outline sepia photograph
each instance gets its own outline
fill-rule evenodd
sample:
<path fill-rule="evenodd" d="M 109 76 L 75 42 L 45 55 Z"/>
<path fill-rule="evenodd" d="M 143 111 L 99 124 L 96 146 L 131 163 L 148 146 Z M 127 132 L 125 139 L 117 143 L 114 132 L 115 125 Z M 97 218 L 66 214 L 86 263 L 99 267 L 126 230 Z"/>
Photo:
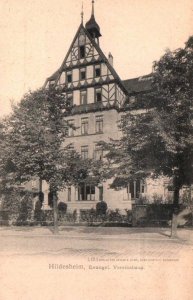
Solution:
<path fill-rule="evenodd" d="M 144 300 L 189 300 L 193 298 L 193 4 L 192 0 L 71 0 L 0 0 L 0 53 L 0 226 L 0 299 L 5 300 Z"/>

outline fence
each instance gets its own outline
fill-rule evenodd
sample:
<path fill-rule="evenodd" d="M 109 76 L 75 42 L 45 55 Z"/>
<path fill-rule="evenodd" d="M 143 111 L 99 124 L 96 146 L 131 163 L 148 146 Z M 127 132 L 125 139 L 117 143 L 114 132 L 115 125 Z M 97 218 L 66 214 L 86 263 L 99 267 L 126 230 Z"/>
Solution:
<path fill-rule="evenodd" d="M 171 204 L 148 204 L 146 205 L 133 205 L 132 208 L 132 226 L 138 227 L 153 226 L 169 226 L 172 218 L 173 210 L 173 205 Z M 190 209 L 188 209 L 184 206 L 182 204 L 179 208 L 179 224 L 185 226 L 192 226 L 193 224 L 193 215 Z"/>
<path fill-rule="evenodd" d="M 97 211 L 93 209 L 80 211 L 79 215 L 75 209 L 74 212 L 58 212 L 58 225 L 66 225 L 81 224 L 93 226 L 95 225 L 98 226 L 131 226 L 135 227 L 158 226 L 169 226 L 172 218 L 173 205 L 169 204 L 149 204 L 145 205 L 132 205 L 132 211 L 127 211 L 124 215 L 120 213 L 118 209 L 113 211 L 114 210 L 108 210 L 106 213 L 102 214 L 97 213 Z M 27 225 L 31 226 L 41 224 L 39 225 L 46 226 L 53 225 L 54 220 L 53 217 L 53 210 L 45 211 L 41 210 L 37 211 L 30 210 L 26 210 L 26 212 L 12 213 L 10 214 L 8 210 L 0 210 L 0 226 L 14 225 L 19 226 L 23 226 Z M 191 211 L 186 208 L 182 207 L 180 209 L 180 225 L 187 226 L 193 226 L 193 215 Z"/>
<path fill-rule="evenodd" d="M 9 220 L 8 222 L 9 218 L 9 212 L 6 210 L 0 210 L 0 226 L 5 225 L 5 226 L 9 224 Z"/>

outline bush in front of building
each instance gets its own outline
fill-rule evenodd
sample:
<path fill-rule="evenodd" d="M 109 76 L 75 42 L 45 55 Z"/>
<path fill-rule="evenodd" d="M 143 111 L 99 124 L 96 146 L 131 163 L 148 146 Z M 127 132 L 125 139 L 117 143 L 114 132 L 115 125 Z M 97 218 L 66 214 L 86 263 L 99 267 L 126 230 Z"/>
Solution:
<path fill-rule="evenodd" d="M 132 225 L 141 227 L 146 226 L 168 226 L 169 223 L 168 223 L 171 219 L 172 218 L 173 206 L 172 204 L 168 204 L 152 203 L 153 204 L 138 205 L 140 204 L 134 205 L 133 204 L 132 211 Z"/>
<path fill-rule="evenodd" d="M 107 204 L 105 201 L 101 201 L 97 203 L 96 206 L 96 211 L 97 215 L 106 215 L 107 209 L 108 209 Z"/>
<path fill-rule="evenodd" d="M 66 214 L 67 210 L 67 204 L 63 202 L 59 202 L 58 205 L 58 211 L 63 214 Z"/>
<path fill-rule="evenodd" d="M 127 211 L 126 209 L 126 213 L 120 213 L 122 212 L 118 209 L 112 210 L 108 210 L 107 209 L 106 214 L 99 214 L 96 209 L 93 209 L 93 208 L 89 210 L 83 210 L 81 211 L 81 215 L 80 222 L 85 222 L 90 226 L 98 225 L 103 226 L 127 226 L 131 224 L 132 220 L 132 215 L 131 211 Z"/>
<path fill-rule="evenodd" d="M 40 222 L 41 220 L 41 225 L 44 226 L 52 226 L 54 225 L 54 221 L 53 210 L 45 210 L 43 211 L 42 212 L 41 218 Z"/>
<path fill-rule="evenodd" d="M 8 221 L 10 225 L 18 225 L 16 226 L 23 225 L 27 225 L 31 223 L 33 218 L 33 204 L 34 194 L 30 192 L 17 189 L 18 188 L 10 188 L 5 190 L 3 194 L 3 198 L 2 209 L 7 212 Z"/>
<path fill-rule="evenodd" d="M 38 223 L 42 224 L 41 223 L 43 220 L 43 216 L 44 212 L 42 210 L 42 204 L 41 200 L 37 200 L 35 204 L 34 216 L 34 220 L 38 225 Z"/>

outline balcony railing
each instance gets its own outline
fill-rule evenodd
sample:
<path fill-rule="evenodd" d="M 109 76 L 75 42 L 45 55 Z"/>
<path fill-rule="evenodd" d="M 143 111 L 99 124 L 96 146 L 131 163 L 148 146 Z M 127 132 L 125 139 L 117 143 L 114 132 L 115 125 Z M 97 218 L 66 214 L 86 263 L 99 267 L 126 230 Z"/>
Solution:
<path fill-rule="evenodd" d="M 70 114 L 78 114 L 90 112 L 94 111 L 98 111 L 106 109 L 108 109 L 109 107 L 108 105 L 104 105 L 103 102 L 99 102 L 95 103 L 92 103 L 80 105 L 75 105 L 70 108 L 70 106 L 67 113 Z M 113 106 L 110 106 L 110 108 L 118 108 L 116 107 L 118 106 L 114 104 Z"/>
<path fill-rule="evenodd" d="M 99 103 L 82 104 L 84 105 L 73 106 L 70 112 L 72 113 L 70 114 L 85 113 L 93 111 L 103 110 L 105 107 L 102 102 L 97 102 Z"/>

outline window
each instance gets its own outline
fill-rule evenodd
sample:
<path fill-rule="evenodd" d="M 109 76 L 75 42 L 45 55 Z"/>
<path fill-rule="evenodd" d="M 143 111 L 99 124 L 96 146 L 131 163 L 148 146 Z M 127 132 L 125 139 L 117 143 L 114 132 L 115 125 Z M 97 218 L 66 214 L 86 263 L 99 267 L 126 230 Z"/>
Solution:
<path fill-rule="evenodd" d="M 96 126 L 95 130 L 96 128 L 96 133 L 102 133 L 103 131 L 103 116 L 96 116 L 96 124 L 95 128 Z"/>
<path fill-rule="evenodd" d="M 84 135 L 88 134 L 88 118 L 82 118 L 81 121 L 81 134 Z"/>
<path fill-rule="evenodd" d="M 85 90 L 81 90 L 80 93 L 80 105 L 84 105 L 87 104 L 87 91 Z"/>
<path fill-rule="evenodd" d="M 97 88 L 95 91 L 95 102 L 101 102 L 102 100 L 102 93 L 101 88 Z"/>
<path fill-rule="evenodd" d="M 95 186 L 91 184 L 84 183 L 80 183 L 82 184 L 79 184 L 78 189 L 78 200 L 81 201 L 94 201 L 95 199 Z"/>
<path fill-rule="evenodd" d="M 94 159 L 97 160 L 102 160 L 103 156 L 103 151 L 100 145 L 96 145 L 95 147 L 94 154 Z"/>
<path fill-rule="evenodd" d="M 99 186 L 98 189 L 99 187 L 99 201 L 103 201 L 103 186 Z"/>
<path fill-rule="evenodd" d="M 141 181 L 143 180 L 136 179 L 138 180 L 134 180 L 130 181 L 129 186 L 128 184 L 127 192 L 131 194 L 131 199 L 136 199 L 136 198 L 138 199 L 140 195 L 140 194 L 145 192 L 145 182 Z"/>
<path fill-rule="evenodd" d="M 68 71 L 66 77 L 66 79 L 67 83 L 71 83 L 72 81 L 72 71 Z"/>
<path fill-rule="evenodd" d="M 68 120 L 68 126 L 69 124 L 68 131 L 68 136 L 74 136 L 74 127 L 73 129 L 74 125 L 74 120 Z"/>
<path fill-rule="evenodd" d="M 80 68 L 80 80 L 85 80 L 86 78 L 86 68 L 82 68 L 81 70 Z"/>
<path fill-rule="evenodd" d="M 71 187 L 68 187 L 68 193 L 67 198 L 68 202 L 71 202 Z"/>
<path fill-rule="evenodd" d="M 80 59 L 83 58 L 85 58 L 85 46 L 83 45 L 79 47 L 79 53 Z"/>
<path fill-rule="evenodd" d="M 72 106 L 73 106 L 73 94 L 71 93 L 67 93 L 66 96 L 66 103 L 67 107 Z"/>
<path fill-rule="evenodd" d="M 81 146 L 81 155 L 82 159 L 88 159 L 88 146 Z"/>
<path fill-rule="evenodd" d="M 101 75 L 101 69 L 100 65 L 96 65 L 95 68 L 95 77 L 100 77 Z"/>

